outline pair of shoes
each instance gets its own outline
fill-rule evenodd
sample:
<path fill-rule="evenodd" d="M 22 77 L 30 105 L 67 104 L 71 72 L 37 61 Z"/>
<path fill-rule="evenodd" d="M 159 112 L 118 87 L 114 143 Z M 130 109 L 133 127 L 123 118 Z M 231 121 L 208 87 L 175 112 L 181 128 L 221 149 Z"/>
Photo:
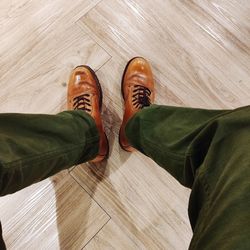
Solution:
<path fill-rule="evenodd" d="M 100 136 L 98 156 L 90 162 L 99 162 L 107 158 L 109 153 L 109 146 L 107 137 L 105 133 L 101 116 L 102 100 L 102 90 L 98 79 L 94 71 L 89 66 L 78 66 L 73 71 L 70 77 L 68 88 L 68 110 L 82 110 L 88 113 L 95 121 Z M 154 102 L 155 95 L 153 74 L 149 63 L 144 58 L 136 57 L 129 61 L 125 69 L 122 80 L 121 89 L 125 107 L 123 119 L 120 130 L 119 139 L 120 146 L 125 150 L 131 152 L 134 150 L 126 138 L 125 129 L 127 123 L 132 116 L 144 107 L 149 106 Z"/>

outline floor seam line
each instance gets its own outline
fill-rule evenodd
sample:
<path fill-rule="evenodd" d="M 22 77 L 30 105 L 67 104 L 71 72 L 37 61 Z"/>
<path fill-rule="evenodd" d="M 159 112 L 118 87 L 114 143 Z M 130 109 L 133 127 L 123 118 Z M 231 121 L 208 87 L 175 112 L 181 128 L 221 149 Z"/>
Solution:
<path fill-rule="evenodd" d="M 87 191 L 86 188 L 85 188 L 79 183 L 80 182 L 76 180 L 73 175 L 72 176 L 70 171 L 69 175 L 70 173 L 71 179 L 72 177 L 74 181 L 91 197 L 91 199 L 93 199 L 97 204 L 105 213 L 110 219 L 112 218 L 107 212 L 99 203 L 100 202 L 96 202 L 98 201 L 92 196 L 94 195 L 89 194 L 91 193 Z"/>
<path fill-rule="evenodd" d="M 108 49 L 106 49 L 97 41 L 96 40 L 90 32 L 85 31 L 81 25 L 78 23 L 80 23 L 80 19 L 76 21 L 75 24 L 79 27 L 81 31 L 87 35 L 101 48 L 108 54 L 110 58 L 109 59 L 109 60 L 113 58 L 113 56 L 106 50 Z M 94 33 L 88 26 L 88 25 L 83 22 L 85 26 L 86 25 L 90 30 L 90 31 Z M 108 47 L 104 41 L 103 43 Z"/>
<path fill-rule="evenodd" d="M 97 233 L 93 235 L 91 239 L 89 239 L 89 241 L 83 246 L 82 250 L 99 234 L 100 231 L 101 233 L 101 231 L 108 223 L 111 219 L 110 217 L 109 219 L 106 223 L 105 221 L 104 225 L 96 232 Z"/>

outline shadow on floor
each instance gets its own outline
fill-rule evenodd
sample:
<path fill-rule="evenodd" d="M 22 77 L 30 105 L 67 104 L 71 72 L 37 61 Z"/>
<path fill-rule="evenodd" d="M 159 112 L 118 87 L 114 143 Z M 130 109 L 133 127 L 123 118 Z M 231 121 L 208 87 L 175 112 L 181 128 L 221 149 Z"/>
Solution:
<path fill-rule="evenodd" d="M 60 249 L 70 249 L 75 248 L 76 245 L 72 241 L 72 235 L 74 238 L 77 233 L 77 227 L 81 226 L 88 225 L 89 212 L 91 208 L 90 204 L 84 208 L 84 213 L 79 219 L 79 214 L 72 212 L 72 208 L 73 206 L 75 211 L 82 210 L 82 205 L 76 196 L 76 199 L 71 197 L 67 197 L 70 192 L 67 192 L 67 188 L 70 188 L 70 185 L 63 185 L 64 181 L 53 179 L 54 186 L 55 190 L 56 204 L 56 210 L 57 222 L 58 234 Z M 92 198 L 91 202 L 96 202 L 94 197 L 97 187 L 103 182 L 112 174 L 118 170 L 118 168 L 111 168 L 109 162 L 113 160 L 112 155 L 114 148 L 115 140 L 117 140 L 117 136 L 121 122 L 121 120 L 118 115 L 114 110 L 111 105 L 107 105 L 110 107 L 104 106 L 103 109 L 103 116 L 105 128 L 106 133 L 109 140 L 110 152 L 110 158 L 106 161 L 96 164 L 90 163 L 82 164 L 82 168 L 86 175 L 93 180 L 89 186 L 88 184 L 88 190 L 85 190 L 82 186 L 84 192 L 86 191 Z M 118 153 L 123 162 L 127 161 L 130 154 L 119 149 Z M 80 241 L 79 249 L 82 249 L 83 246 L 82 241 L 88 237 L 87 235 L 83 235 L 85 231 L 84 229 L 80 237 L 81 237 Z M 81 186 L 79 182 L 71 175 L 70 176 L 73 187 L 76 182 Z M 67 199 L 71 200 L 71 204 L 67 204 Z M 68 176 L 73 169 L 70 169 L 67 174 Z M 68 178 L 63 176 L 60 178 Z M 60 176 L 61 174 L 57 175 Z"/>

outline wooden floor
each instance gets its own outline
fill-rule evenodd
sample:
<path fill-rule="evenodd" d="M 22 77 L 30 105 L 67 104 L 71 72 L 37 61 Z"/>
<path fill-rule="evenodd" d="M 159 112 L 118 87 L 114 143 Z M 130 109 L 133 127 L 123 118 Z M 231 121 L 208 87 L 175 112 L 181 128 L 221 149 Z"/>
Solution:
<path fill-rule="evenodd" d="M 117 137 L 123 111 L 120 90 L 121 76 L 127 61 L 132 57 L 140 55 L 146 57 L 152 64 L 156 80 L 157 104 L 209 108 L 234 108 L 249 104 L 250 94 L 250 2 L 245 0 L 156 0 L 152 1 L 126 0 L 76 0 L 72 1 L 60 0 L 49 1 L 29 0 L 1 0 L 0 5 L 0 112 L 47 113 L 57 113 L 65 109 L 67 84 L 70 71 L 79 64 L 88 64 L 96 71 L 104 90 L 104 106 L 103 115 L 111 146 L 111 157 L 107 162 L 99 165 L 87 164 L 80 165 L 12 195 L 0 198 L 0 218 L 3 224 L 4 236 L 8 249 L 125 249 L 187 249 L 192 235 L 187 214 L 189 191 L 181 186 L 167 173 L 160 168 L 151 160 L 139 153 L 130 154 L 122 151 L 118 146 Z"/>

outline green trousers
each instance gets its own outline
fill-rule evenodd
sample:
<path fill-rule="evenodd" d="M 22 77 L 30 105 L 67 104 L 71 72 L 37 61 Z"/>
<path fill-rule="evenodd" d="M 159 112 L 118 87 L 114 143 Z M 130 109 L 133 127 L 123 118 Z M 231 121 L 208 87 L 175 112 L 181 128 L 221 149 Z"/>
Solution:
<path fill-rule="evenodd" d="M 126 134 L 131 144 L 140 151 L 151 158 L 178 180 L 183 185 L 192 189 L 189 204 L 189 216 L 194 234 L 189 249 L 250 249 L 250 106 L 234 110 L 206 110 L 152 105 L 137 113 L 128 123 L 126 129 Z M 95 124 L 92 118 L 82 111 L 68 111 L 55 115 L 36 115 L 4 114 L 0 115 L 0 195 L 10 194 L 52 175 L 73 165 L 91 160 L 97 155 L 99 138 Z M 0 245 L 2 250 L 4 245 L 3 239 Z"/>

